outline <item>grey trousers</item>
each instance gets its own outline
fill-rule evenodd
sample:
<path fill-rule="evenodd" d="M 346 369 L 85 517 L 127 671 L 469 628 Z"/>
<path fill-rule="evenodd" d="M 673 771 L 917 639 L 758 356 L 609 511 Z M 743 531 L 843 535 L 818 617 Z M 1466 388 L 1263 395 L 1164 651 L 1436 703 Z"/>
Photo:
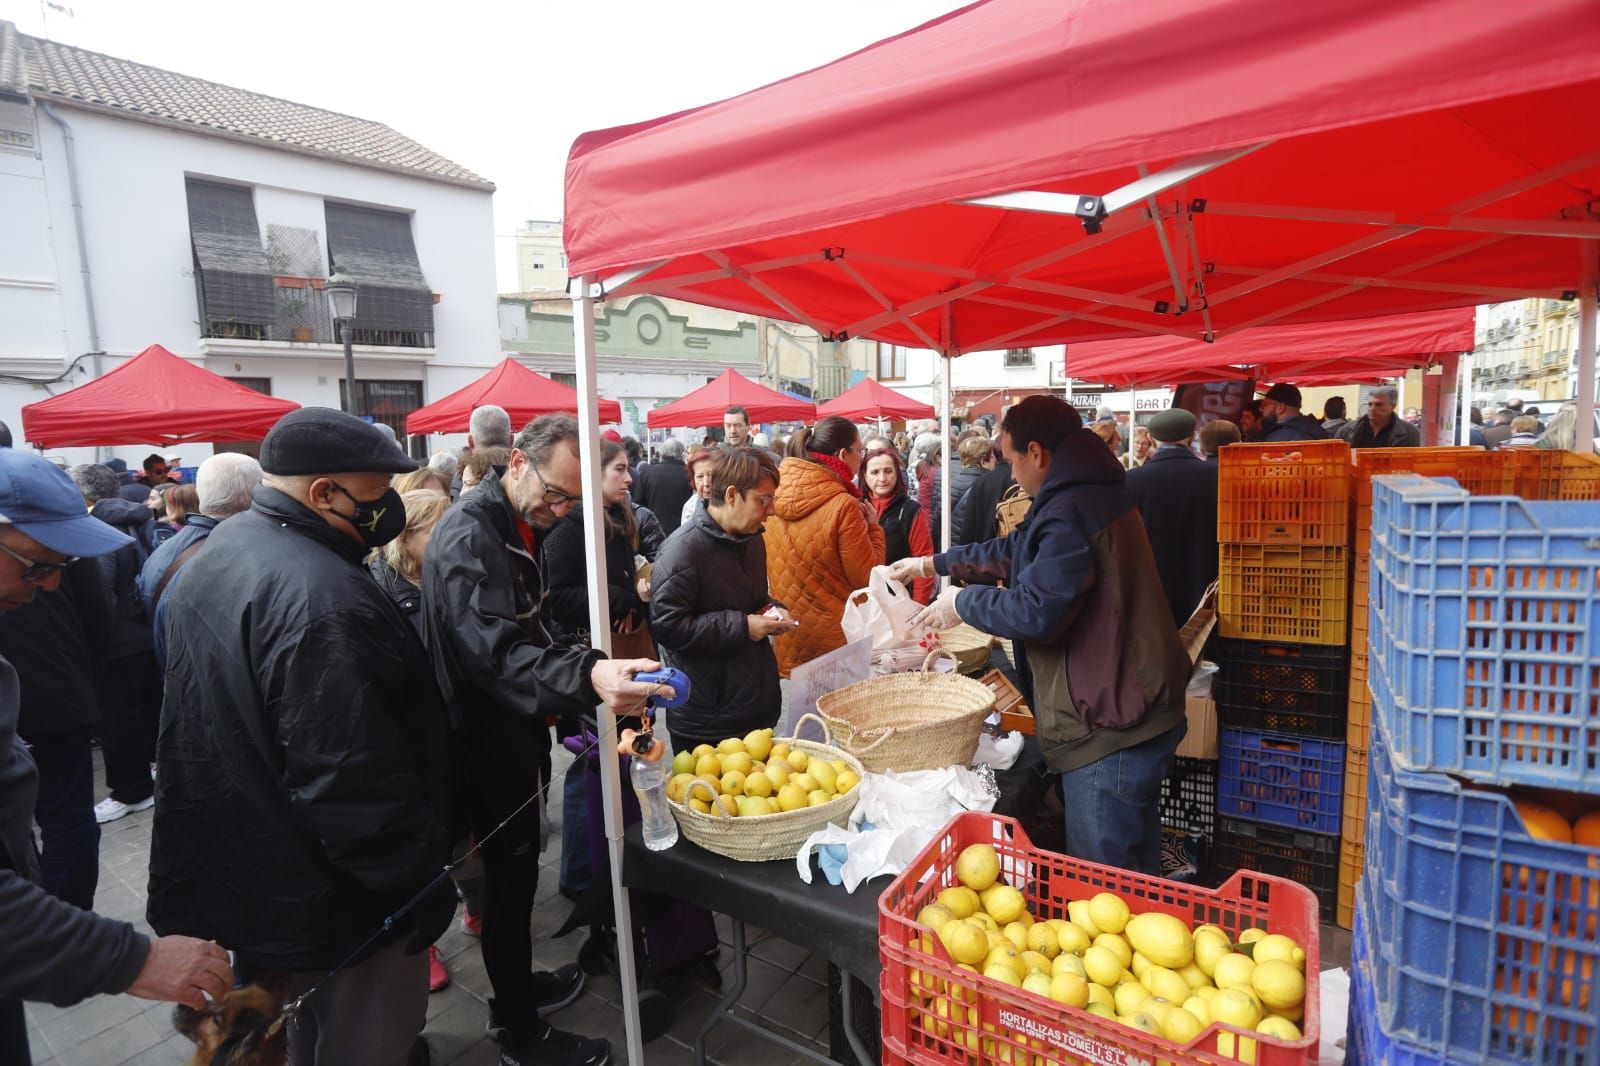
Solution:
<path fill-rule="evenodd" d="M 425 1025 L 428 993 L 427 952 L 405 955 L 403 939 L 329 978 L 292 1019 L 287 1030 L 290 1066 L 407 1066 L 410 1049 Z M 286 999 L 293 999 L 324 976 L 322 972 L 292 973 L 287 986 Z"/>

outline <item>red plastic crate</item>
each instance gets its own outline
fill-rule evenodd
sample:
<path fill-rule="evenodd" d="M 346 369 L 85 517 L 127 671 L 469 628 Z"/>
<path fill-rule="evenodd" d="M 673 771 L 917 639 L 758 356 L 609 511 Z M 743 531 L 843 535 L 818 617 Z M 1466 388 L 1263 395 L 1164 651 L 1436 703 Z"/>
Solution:
<path fill-rule="evenodd" d="M 1220 453 L 1218 503 L 1218 543 L 1259 544 L 1282 546 L 1317 545 L 1343 547 L 1349 543 L 1352 474 L 1349 446 L 1341 440 L 1266 444 L 1227 445 Z"/>
<path fill-rule="evenodd" d="M 1320 967 L 1318 902 L 1308 889 L 1285 879 L 1240 871 L 1215 891 L 1095 864 L 1034 848 L 1016 820 L 984 813 L 965 813 L 954 818 L 879 898 L 882 1004 L 883 1062 L 961 1066 L 1066 1066 L 1092 1062 L 1099 1066 L 1166 1061 L 1226 1066 L 1252 1060 L 1260 1066 L 1299 1066 L 1316 1061 L 1319 1041 Z M 1022 891 L 1036 919 L 1067 918 L 1067 902 L 1107 891 L 1121 895 L 1134 913 L 1161 910 L 1193 926 L 1210 922 L 1232 935 L 1250 927 L 1292 936 L 1305 950 L 1306 995 L 1301 1040 L 1290 1044 L 1214 1022 L 1187 1048 L 1107 1019 L 957 968 L 936 936 L 913 919 L 944 888 L 956 885 L 955 862 L 964 848 L 975 843 L 990 843 L 999 855 L 1002 879 Z M 948 1000 L 945 1036 L 925 1024 L 925 1012 L 936 1013 L 939 1000 Z M 943 992 L 922 997 L 927 977 Z M 1218 1039 L 1225 1034 L 1235 1053 L 1222 1054 Z M 932 954 L 917 946 L 925 934 L 931 940 Z M 914 990 L 910 979 L 916 971 L 926 976 Z M 977 1021 L 967 1016 L 968 1007 L 977 1007 Z"/>

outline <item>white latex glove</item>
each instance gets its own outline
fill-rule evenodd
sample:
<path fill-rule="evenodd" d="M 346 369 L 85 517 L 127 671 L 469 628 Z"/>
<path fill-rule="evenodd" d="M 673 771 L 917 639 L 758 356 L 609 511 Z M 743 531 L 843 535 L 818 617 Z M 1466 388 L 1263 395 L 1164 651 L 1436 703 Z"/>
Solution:
<path fill-rule="evenodd" d="M 912 626 L 925 626 L 937 631 L 943 631 L 961 624 L 962 620 L 956 609 L 956 601 L 960 588 L 951 585 L 945 589 L 932 603 L 922 609 L 909 620 Z"/>
<path fill-rule="evenodd" d="M 892 579 L 906 585 L 919 578 L 930 578 L 936 576 L 932 555 L 922 557 L 908 557 L 889 564 L 888 569 Z"/>

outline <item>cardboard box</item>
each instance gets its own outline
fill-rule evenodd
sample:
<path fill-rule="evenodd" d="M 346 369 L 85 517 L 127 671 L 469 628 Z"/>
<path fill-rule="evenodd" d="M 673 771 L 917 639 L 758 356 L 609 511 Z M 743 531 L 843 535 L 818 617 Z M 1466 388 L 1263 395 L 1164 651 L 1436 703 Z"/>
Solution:
<path fill-rule="evenodd" d="M 1176 753 L 1178 757 L 1214 760 L 1218 759 L 1218 728 L 1215 701 L 1209 698 L 1188 697 L 1186 701 L 1188 730 Z"/>

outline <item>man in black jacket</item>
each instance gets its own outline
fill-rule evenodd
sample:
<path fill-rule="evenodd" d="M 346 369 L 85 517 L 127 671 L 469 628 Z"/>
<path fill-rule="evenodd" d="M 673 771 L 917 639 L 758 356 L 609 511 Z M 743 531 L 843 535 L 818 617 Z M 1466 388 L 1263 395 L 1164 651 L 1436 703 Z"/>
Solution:
<path fill-rule="evenodd" d="M 725 450 L 712 466 L 710 499 L 666 544 L 652 572 L 651 628 L 668 664 L 684 671 L 692 682 L 690 699 L 667 714 L 675 752 L 776 725 L 782 703 L 776 659 L 769 637 L 790 631 L 797 625 L 780 606 L 770 617 L 765 612 L 776 606 L 769 594 L 762 526 L 771 513 L 780 473 L 768 454 L 754 447 Z"/>
<path fill-rule="evenodd" d="M 1154 415 L 1147 427 L 1160 446 L 1142 465 L 1127 472 L 1126 486 L 1143 518 L 1160 580 L 1176 626 L 1182 627 L 1218 573 L 1217 527 L 1218 465 L 1204 461 L 1191 450 L 1197 423 L 1194 413 L 1176 407 Z"/>
<path fill-rule="evenodd" d="M 506 467 L 498 467 L 440 521 L 431 534 L 424 561 L 423 606 L 426 643 L 463 751 L 468 819 L 478 840 L 504 821 L 506 825 L 481 850 L 486 875 L 482 952 L 495 995 L 491 1002 L 490 1032 L 504 1043 L 501 1063 L 601 1066 L 610 1060 L 610 1044 L 555 1030 L 539 1016 L 574 1001 L 583 987 L 582 971 L 574 964 L 553 973 L 532 971 L 531 919 L 538 878 L 538 857 L 547 834 L 542 811 L 550 775 L 550 716 L 578 715 L 603 702 L 617 713 L 637 711 L 649 696 L 671 692 L 665 686 L 636 683 L 632 674 L 660 665 L 646 660 L 608 660 L 590 646 L 557 645 L 552 637 L 542 539 L 582 496 L 576 421 L 567 415 L 548 415 L 530 422 L 517 437 Z"/>
<path fill-rule="evenodd" d="M 1265 392 L 1259 400 L 1261 416 L 1261 443 L 1327 440 L 1330 436 L 1319 421 L 1301 412 L 1302 396 L 1296 385 L 1278 382 Z"/>
<path fill-rule="evenodd" d="M 92 995 L 122 993 L 204 1007 L 205 995 L 222 996 L 233 982 L 226 954 L 218 945 L 187 937 L 147 938 L 125 922 L 105 918 L 56 898 L 43 888 L 32 839 L 36 777 L 33 759 L 16 732 L 21 703 L 17 672 L 0 657 L 0 930 L 0 1064 L 26 1066 L 31 1060 L 23 1000 L 70 1006 Z M 53 599 L 74 557 L 91 561 L 127 543 L 126 538 L 85 514 L 77 488 L 63 471 L 38 456 L 0 448 L 0 612 L 15 612 L 35 601 L 37 592 Z"/>
<path fill-rule="evenodd" d="M 426 948 L 446 929 L 457 904 L 446 879 L 351 964 L 328 975 L 436 877 L 451 857 L 448 718 L 420 640 L 363 566 L 364 555 L 404 530 L 405 508 L 388 480 L 416 466 L 373 426 L 341 411 L 303 407 L 280 420 L 263 442 L 260 464 L 266 475 L 249 511 L 221 523 L 169 593 L 167 686 L 158 751 L 159 778 L 151 858 L 148 917 L 155 929 L 216 938 L 249 970 L 287 973 L 289 997 L 319 987 L 289 1023 L 290 1058 L 298 1066 L 403 1066 L 424 1024 L 428 992 Z"/>
<path fill-rule="evenodd" d="M 1014 482 L 1010 463 L 1002 459 L 991 469 L 980 475 L 966 492 L 963 500 L 959 540 L 953 537 L 952 544 L 968 544 L 982 543 L 996 536 L 996 508 L 1006 490 Z"/>
<path fill-rule="evenodd" d="M 641 466 L 638 471 L 633 489 L 633 498 L 642 506 L 654 513 L 668 537 L 679 527 L 683 505 L 694 492 L 689 473 L 684 463 L 684 447 L 681 442 L 674 439 L 664 443 L 659 450 L 659 461 Z"/>

